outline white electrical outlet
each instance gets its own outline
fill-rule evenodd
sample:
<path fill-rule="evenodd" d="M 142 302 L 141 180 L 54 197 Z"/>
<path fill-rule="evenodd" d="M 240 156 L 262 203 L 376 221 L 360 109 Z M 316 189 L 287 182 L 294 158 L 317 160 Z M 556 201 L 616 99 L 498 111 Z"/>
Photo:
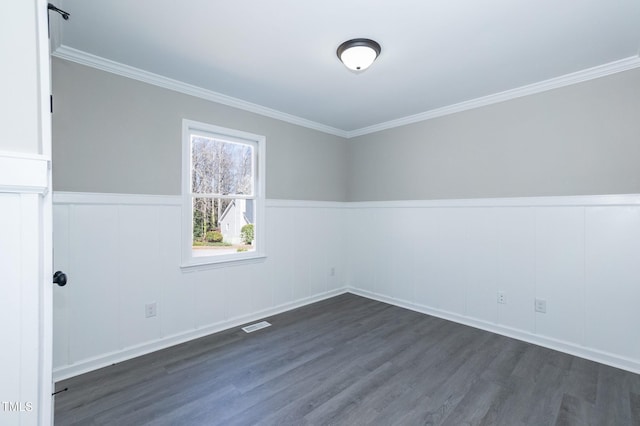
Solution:
<path fill-rule="evenodd" d="M 498 291 L 497 296 L 497 303 L 502 304 L 506 304 L 506 293 L 501 291 Z"/>
<path fill-rule="evenodd" d="M 535 304 L 535 311 L 541 313 L 546 313 L 546 300 L 540 299 L 535 299 L 534 306 Z"/>
<path fill-rule="evenodd" d="M 156 302 L 152 302 L 145 305 L 145 316 L 146 318 L 155 317 L 157 314 L 157 306 Z"/>
<path fill-rule="evenodd" d="M 330 276 L 335 276 L 335 267 L 331 267 L 330 272 Z"/>

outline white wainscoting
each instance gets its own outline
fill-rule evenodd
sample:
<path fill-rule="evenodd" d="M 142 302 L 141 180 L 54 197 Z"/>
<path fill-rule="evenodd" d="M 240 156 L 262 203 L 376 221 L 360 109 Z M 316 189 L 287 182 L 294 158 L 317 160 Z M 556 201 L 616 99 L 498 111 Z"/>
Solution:
<path fill-rule="evenodd" d="M 347 211 L 348 269 L 347 281 L 351 292 L 447 319 L 506 335 L 640 373 L 640 195 L 617 196 L 557 197 L 501 199 L 351 203 Z M 547 313 L 534 312 L 534 298 L 546 299 Z M 497 304 L 497 291 L 506 293 L 506 304 Z"/>
<path fill-rule="evenodd" d="M 5 404 L 19 404 L 19 409 L 0 408 L 0 424 L 37 425 L 51 423 L 51 369 L 50 334 L 51 274 L 47 260 L 50 249 L 46 231 L 51 229 L 47 218 L 50 208 L 48 193 L 49 161 L 46 156 L 17 153 L 0 152 L 0 269 L 3 277 L 0 281 L 0 320 L 2 348 L 0 352 L 0 364 L 2 368 L 0 383 L 0 400 Z"/>
<path fill-rule="evenodd" d="M 640 195 L 353 203 L 277 200 L 267 200 L 267 260 L 256 264 L 183 272 L 180 266 L 180 197 L 108 194 L 56 193 L 54 197 L 54 266 L 69 273 L 69 285 L 54 289 L 54 378 L 58 380 L 303 305 L 347 291 L 640 373 Z M 144 304 L 158 302 L 157 317 L 145 319 Z M 534 312 L 534 298 L 546 299 L 547 313 Z M 506 293 L 506 304 L 497 304 L 497 291 Z"/>
<path fill-rule="evenodd" d="M 43 284 L 50 286 L 49 282 L 43 283 L 40 267 L 41 263 L 40 254 L 41 219 L 40 210 L 42 199 L 39 194 L 29 193 L 30 188 L 25 188 L 25 193 L 11 192 L 6 192 L 0 184 L 0 269 L 3 275 L 0 284 L 0 317 L 2 344 L 0 352 L 0 363 L 3 369 L 0 384 L 0 401 L 6 404 L 20 401 L 22 405 L 29 403 L 30 409 L 9 410 L 4 406 L 0 411 L 0 424 L 39 425 L 38 417 L 41 407 L 46 407 L 47 400 L 40 397 L 39 380 L 39 369 L 47 360 L 42 354 L 44 350 L 39 339 L 44 326 L 51 324 L 43 324 L 41 307 L 45 303 L 41 294 Z"/>
<path fill-rule="evenodd" d="M 180 270 L 180 197 L 110 194 L 64 193 L 54 193 L 54 267 L 68 273 L 69 285 L 54 288 L 54 379 L 59 380 L 156 350 L 345 292 L 344 278 L 346 265 L 343 254 L 344 205 L 340 203 L 268 200 L 266 212 L 267 257 L 263 262 L 247 265 L 186 271 Z M 157 302 L 157 317 L 145 318 L 145 303 Z"/>

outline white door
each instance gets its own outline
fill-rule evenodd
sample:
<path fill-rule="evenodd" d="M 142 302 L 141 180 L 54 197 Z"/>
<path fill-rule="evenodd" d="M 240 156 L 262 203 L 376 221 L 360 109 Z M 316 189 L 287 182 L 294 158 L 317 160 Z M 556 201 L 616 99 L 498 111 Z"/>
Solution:
<path fill-rule="evenodd" d="M 52 423 L 51 374 L 52 295 L 51 246 L 51 131 L 49 107 L 50 80 L 49 51 L 47 35 L 47 2 L 43 0 L 22 0 L 3 3 L 3 19 L 0 28 L 0 155 L 0 393 L 0 425 L 48 425 Z"/>

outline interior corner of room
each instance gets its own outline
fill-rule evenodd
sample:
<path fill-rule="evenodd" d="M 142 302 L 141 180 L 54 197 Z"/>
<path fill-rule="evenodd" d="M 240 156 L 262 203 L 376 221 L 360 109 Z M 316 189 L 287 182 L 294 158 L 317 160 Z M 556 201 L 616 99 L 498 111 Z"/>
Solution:
<path fill-rule="evenodd" d="M 629 325 L 637 319 L 636 261 L 640 229 L 638 218 L 638 123 L 640 70 L 636 69 L 534 95 L 348 139 L 266 118 L 61 59 L 53 58 L 54 121 L 54 191 L 55 264 L 69 271 L 76 284 L 56 291 L 54 364 L 58 377 L 62 378 L 160 347 L 347 291 L 360 294 L 639 371 L 640 346 Z M 263 264 L 186 274 L 179 271 L 180 205 L 176 201 L 180 182 L 179 121 L 183 113 L 199 118 L 209 116 L 230 127 L 240 126 L 267 136 L 267 212 L 268 258 Z M 158 317 L 152 323 L 141 314 L 142 305 L 158 300 Z M 547 313 L 535 313 L 532 307 L 535 298 L 547 300 Z M 494 303 L 498 290 L 510 294 L 506 305 Z M 158 198 L 141 204 L 139 198 L 150 194 Z"/>
<path fill-rule="evenodd" d="M 6 51 L 29 67 L 15 67 L 9 79 L 0 79 L 0 86 L 11 95 L 11 105 L 4 105 L 0 146 L 0 232 L 1 263 L 18 283 L 34 274 L 19 261 L 19 254 L 52 246 L 54 269 L 66 272 L 70 284 L 52 289 L 52 306 L 42 314 L 52 316 L 53 333 L 51 353 L 53 381 L 61 381 L 219 332 L 226 331 L 348 293 L 367 299 L 362 306 L 374 309 L 374 300 L 640 374 L 640 296 L 638 256 L 640 252 L 640 60 L 634 56 L 516 89 L 387 120 L 353 120 L 353 126 L 341 128 L 237 99 L 60 44 L 51 57 L 51 87 L 54 101 L 51 122 L 52 152 L 42 152 L 37 141 L 47 137 L 43 101 L 46 76 L 31 75 L 32 57 L 44 54 L 26 41 Z M 263 226 L 266 255 L 256 262 L 219 267 L 183 268 L 181 251 L 184 245 L 181 132 L 184 118 L 266 137 L 266 188 Z M 50 195 L 53 240 L 38 239 L 31 227 L 40 217 L 27 209 Z M 41 293 L 12 287 L 0 300 L 0 307 L 18 306 Z M 33 21 L 33 8 L 45 2 L 34 0 L 16 8 L 25 23 Z M 360 83 L 381 64 L 376 62 L 359 76 L 340 68 Z M 27 41 L 44 35 L 18 27 L 12 29 Z M 380 59 L 388 58 L 390 47 L 381 40 Z M 36 331 L 12 334 L 17 342 Z M 10 82 L 20 80 L 24 87 L 17 93 Z M 36 170 L 39 180 L 27 178 L 28 170 Z M 331 46 L 331 65 L 340 65 Z"/>

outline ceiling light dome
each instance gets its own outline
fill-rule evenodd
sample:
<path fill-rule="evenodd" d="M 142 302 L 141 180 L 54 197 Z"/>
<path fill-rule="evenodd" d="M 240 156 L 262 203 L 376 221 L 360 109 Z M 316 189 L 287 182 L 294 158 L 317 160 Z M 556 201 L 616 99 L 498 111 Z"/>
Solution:
<path fill-rule="evenodd" d="M 375 41 L 369 39 L 359 38 L 346 41 L 339 46 L 337 50 L 337 55 L 346 67 L 354 71 L 363 71 L 369 67 L 375 60 L 381 51 L 380 45 Z"/>

